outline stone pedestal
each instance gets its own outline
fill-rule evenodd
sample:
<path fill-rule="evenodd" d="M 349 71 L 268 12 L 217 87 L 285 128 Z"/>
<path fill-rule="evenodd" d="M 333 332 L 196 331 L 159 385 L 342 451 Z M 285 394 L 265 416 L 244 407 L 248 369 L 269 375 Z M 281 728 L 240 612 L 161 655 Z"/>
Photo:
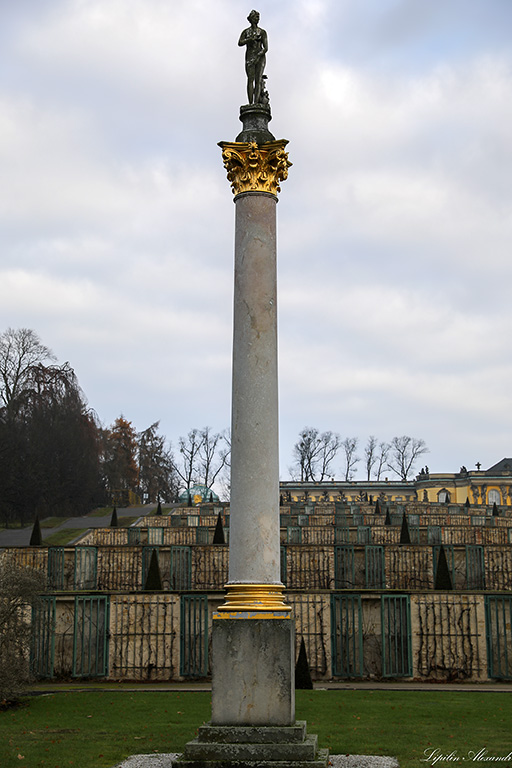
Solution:
<path fill-rule="evenodd" d="M 294 658 L 294 621 L 290 618 L 214 618 L 212 632 L 212 725 L 258 726 L 262 725 L 291 726 L 295 721 Z"/>
<path fill-rule="evenodd" d="M 317 737 L 306 735 L 306 722 L 297 722 L 293 726 L 285 727 L 268 726 L 252 727 L 239 727 L 229 726 L 217 727 L 209 725 L 200 727 L 197 738 L 187 744 L 184 755 L 174 764 L 177 768 L 326 768 L 328 757 L 327 750 L 318 750 Z"/>

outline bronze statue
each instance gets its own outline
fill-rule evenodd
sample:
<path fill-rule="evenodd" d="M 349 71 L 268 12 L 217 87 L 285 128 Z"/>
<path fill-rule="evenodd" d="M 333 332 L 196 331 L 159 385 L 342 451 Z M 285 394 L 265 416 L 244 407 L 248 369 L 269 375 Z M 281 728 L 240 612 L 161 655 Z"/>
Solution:
<path fill-rule="evenodd" d="M 260 15 L 257 11 L 252 10 L 247 18 L 251 25 L 241 33 L 238 46 L 246 46 L 245 66 L 247 77 L 247 84 L 248 104 L 255 104 L 265 103 L 264 99 L 268 102 L 268 95 L 264 88 L 263 76 L 266 60 L 266 53 L 268 50 L 268 40 L 266 31 L 258 27 L 258 23 L 260 19 Z"/>

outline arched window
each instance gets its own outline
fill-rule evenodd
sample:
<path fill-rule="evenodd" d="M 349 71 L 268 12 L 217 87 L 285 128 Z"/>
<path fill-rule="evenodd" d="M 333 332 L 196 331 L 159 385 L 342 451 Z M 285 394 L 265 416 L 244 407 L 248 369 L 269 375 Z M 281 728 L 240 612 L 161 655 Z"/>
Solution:
<path fill-rule="evenodd" d="M 438 492 L 437 496 L 439 504 L 440 503 L 446 503 L 450 502 L 450 493 L 447 489 L 443 489 Z"/>
<path fill-rule="evenodd" d="M 502 504 L 500 491 L 496 489 L 492 489 L 488 491 L 487 498 L 487 502 L 490 506 L 491 505 L 495 503 L 498 505 Z"/>

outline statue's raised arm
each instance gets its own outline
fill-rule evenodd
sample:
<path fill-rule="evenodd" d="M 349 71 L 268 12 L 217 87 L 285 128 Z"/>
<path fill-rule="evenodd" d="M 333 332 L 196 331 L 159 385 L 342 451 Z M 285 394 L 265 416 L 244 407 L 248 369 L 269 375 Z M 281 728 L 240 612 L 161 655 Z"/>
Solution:
<path fill-rule="evenodd" d="M 266 31 L 258 27 L 260 15 L 257 11 L 252 10 L 248 17 L 251 26 L 243 31 L 240 36 L 238 46 L 246 46 L 245 66 L 247 77 L 247 92 L 249 104 L 258 104 L 263 102 L 264 92 L 263 76 L 266 60 L 266 54 L 268 50 L 268 40 Z"/>

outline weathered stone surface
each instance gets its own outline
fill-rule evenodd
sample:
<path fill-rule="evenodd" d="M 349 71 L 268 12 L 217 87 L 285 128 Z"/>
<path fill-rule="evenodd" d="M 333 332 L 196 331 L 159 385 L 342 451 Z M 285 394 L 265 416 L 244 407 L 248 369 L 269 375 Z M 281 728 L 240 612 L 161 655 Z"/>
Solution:
<path fill-rule="evenodd" d="M 294 621 L 287 619 L 214 619 L 212 630 L 212 725 L 257 726 L 293 726 L 295 721 L 294 656 Z"/>
<path fill-rule="evenodd" d="M 279 493 L 277 346 L 276 235 L 276 198 L 267 193 L 243 193 L 236 198 L 235 265 L 233 363 L 230 546 L 229 583 L 280 584 Z"/>
<path fill-rule="evenodd" d="M 267 743 L 302 742 L 306 736 L 306 721 L 297 721 L 294 725 L 281 727 L 267 726 L 217 726 L 209 725 L 201 726 L 198 730 L 198 740 L 203 742 L 230 743 Z"/>
<path fill-rule="evenodd" d="M 305 742 L 255 744 L 245 743 L 230 743 L 214 744 L 210 742 L 201 742 L 196 739 L 186 744 L 185 755 L 187 759 L 218 760 L 252 760 L 288 760 L 292 761 L 299 760 L 311 761 L 315 759 L 317 750 L 317 735 L 306 736 Z"/>

